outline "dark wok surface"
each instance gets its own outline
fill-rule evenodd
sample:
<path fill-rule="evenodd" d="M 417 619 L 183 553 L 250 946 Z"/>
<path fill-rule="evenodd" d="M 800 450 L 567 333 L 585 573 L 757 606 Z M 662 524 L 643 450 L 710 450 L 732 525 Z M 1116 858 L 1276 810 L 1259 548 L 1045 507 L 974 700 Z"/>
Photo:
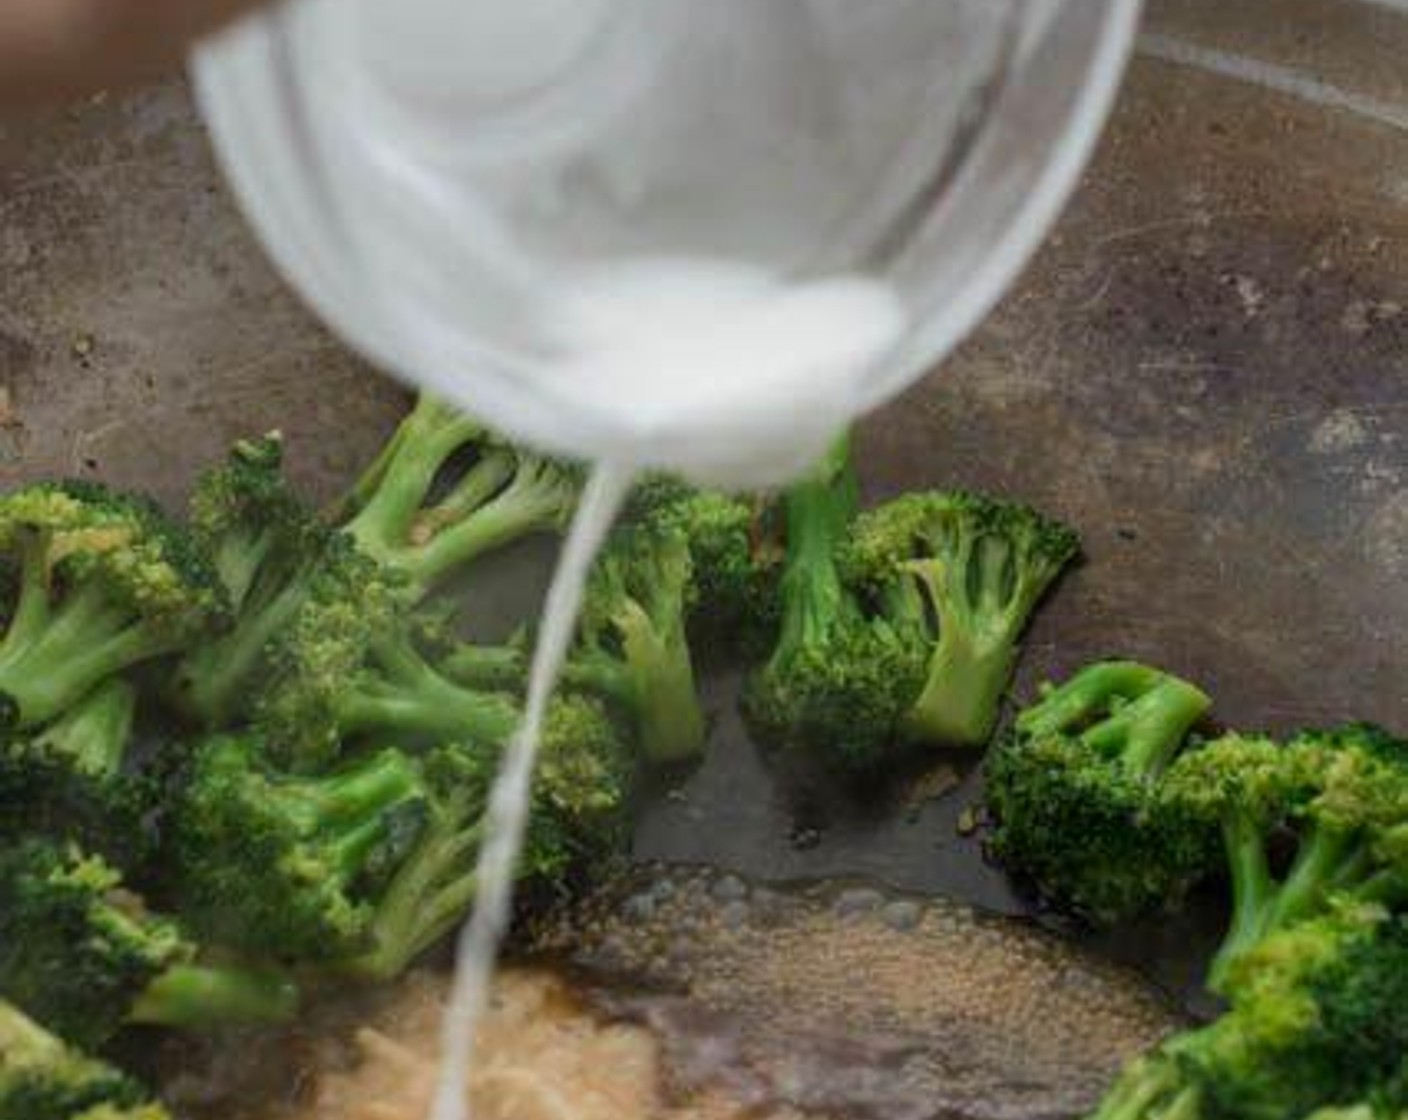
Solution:
<path fill-rule="evenodd" d="M 1156 4 L 1112 126 L 1075 202 L 1020 286 L 978 336 L 934 376 L 865 424 L 860 457 L 872 496 L 922 484 L 959 484 L 1019 495 L 1064 516 L 1083 531 L 1089 561 L 1048 606 L 1031 635 L 1022 683 L 1112 652 L 1152 659 L 1198 680 L 1215 695 L 1223 722 L 1278 729 L 1357 716 L 1408 728 L 1408 66 L 1408 20 L 1381 7 L 1330 0 L 1186 0 Z M 394 421 L 402 396 L 316 328 L 270 271 L 220 187 L 185 88 L 175 83 L 0 129 L 0 484 L 52 473 L 91 475 L 179 499 L 196 469 L 237 435 L 282 427 L 299 480 L 328 494 L 369 454 Z M 955 825 L 976 791 L 962 759 L 928 787 L 963 786 L 937 799 L 890 791 L 867 809 L 770 781 L 729 715 L 722 681 L 717 748 L 705 769 L 645 815 L 637 846 L 646 857 L 716 863 L 770 879 L 863 874 L 1012 911 L 1025 905 Z M 1148 930 L 1140 951 L 1187 962 L 1184 931 Z"/>

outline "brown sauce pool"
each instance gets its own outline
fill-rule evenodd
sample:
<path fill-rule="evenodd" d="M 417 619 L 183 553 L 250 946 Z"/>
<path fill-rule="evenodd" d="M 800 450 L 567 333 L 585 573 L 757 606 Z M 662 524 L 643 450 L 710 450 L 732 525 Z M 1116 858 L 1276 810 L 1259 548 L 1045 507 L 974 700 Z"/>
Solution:
<path fill-rule="evenodd" d="M 781 892 L 710 870 L 655 868 L 639 871 L 524 932 L 520 962 L 500 973 L 471 1089 L 478 1120 L 804 1120 L 1054 1120 L 1081 1115 L 1093 1104 L 1121 1062 L 1183 1024 L 1168 1002 L 1140 979 L 1024 922 L 988 917 L 949 901 L 890 895 L 864 885 L 829 884 Z M 213 1045 L 201 1056 L 186 1055 L 168 1093 L 185 1114 L 207 1120 L 426 1120 L 448 977 L 426 968 L 387 990 L 332 1000 L 296 1031 Z"/>

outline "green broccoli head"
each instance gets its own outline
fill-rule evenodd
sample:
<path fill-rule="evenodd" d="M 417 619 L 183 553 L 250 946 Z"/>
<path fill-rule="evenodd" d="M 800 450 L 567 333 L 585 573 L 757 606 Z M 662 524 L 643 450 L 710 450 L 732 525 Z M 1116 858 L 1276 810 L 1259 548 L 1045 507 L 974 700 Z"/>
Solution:
<path fill-rule="evenodd" d="M 382 982 L 395 977 L 465 920 L 475 898 L 477 865 L 483 840 L 491 786 L 501 751 L 478 745 L 457 744 L 436 749 L 424 758 L 423 769 L 430 794 L 426 827 L 373 907 L 366 947 L 327 966 L 335 974 Z M 554 700 L 546 719 L 534 781 L 527 837 L 517 870 L 518 878 L 552 889 L 589 857 L 596 862 L 624 849 L 623 809 L 629 784 L 627 755 L 610 719 L 598 705 L 579 696 Z"/>
<path fill-rule="evenodd" d="M 375 604 L 367 594 L 360 603 L 343 596 L 308 603 L 279 647 L 280 678 L 263 697 L 258 718 L 280 757 L 302 771 L 317 771 L 359 743 L 392 740 L 410 746 L 424 747 L 458 739 L 497 747 L 511 735 L 520 718 L 520 701 L 513 692 L 468 685 L 452 678 L 421 650 L 428 642 L 417 620 L 397 611 L 390 595 Z M 454 646 L 452 670 L 462 675 L 496 675 L 508 667 L 470 666 L 470 646 Z"/>
<path fill-rule="evenodd" d="M 384 568 L 363 555 L 346 537 L 339 537 L 337 547 L 329 551 L 311 579 L 303 602 L 269 648 L 272 677 L 255 702 L 255 721 L 267 737 L 278 760 L 301 770 L 316 771 L 337 760 L 343 746 L 337 705 L 368 662 L 373 644 L 381 637 L 400 632 L 404 608 L 401 603 L 403 584 Z"/>
<path fill-rule="evenodd" d="M 1079 542 L 1073 531 L 1028 507 L 961 492 L 909 494 L 859 515 L 844 553 L 846 581 L 895 626 L 922 629 L 930 652 L 923 684 L 903 720 L 905 733 L 918 742 L 967 746 L 982 745 L 990 737 L 1018 655 L 1018 641 L 1036 605 L 1056 578 L 1078 556 Z"/>
<path fill-rule="evenodd" d="M 227 603 L 225 592 L 190 535 L 150 503 L 86 482 L 34 484 L 0 498 L 0 551 L 14 568 L 16 589 L 0 651 L 0 695 L 5 696 L 11 723 L 23 729 L 52 721 L 100 683 L 141 662 L 182 650 L 226 619 Z"/>
<path fill-rule="evenodd" d="M 598 561 L 586 590 L 579 626 L 579 638 L 563 675 L 571 686 L 588 689 L 624 711 L 643 756 L 655 764 L 676 764 L 697 759 L 703 752 L 707 730 L 685 626 L 694 593 L 689 542 L 681 532 L 637 525 L 617 532 Z"/>
<path fill-rule="evenodd" d="M 1404 1059 L 1408 1049 L 1408 921 L 1381 908 L 1340 900 L 1316 917 L 1272 934 L 1229 970 L 1226 989 L 1232 1008 L 1210 1026 L 1175 1036 L 1153 1054 L 1133 1064 L 1117 1082 L 1093 1120 L 1278 1120 L 1307 1116 L 1320 1110 L 1368 1106 L 1368 1115 L 1396 1115 L 1408 1106 Z"/>
<path fill-rule="evenodd" d="M 652 475 L 642 482 L 633 495 L 622 520 L 627 524 L 640 524 L 662 531 L 683 533 L 689 545 L 693 585 L 689 623 L 692 635 L 703 644 L 763 653 L 775 635 L 778 621 L 776 586 L 781 567 L 782 549 L 769 541 L 761 502 L 695 487 L 672 476 Z"/>
<path fill-rule="evenodd" d="M 86 1047 L 99 1047 L 128 1022 L 143 1022 L 167 1026 L 196 1027 L 286 1020 L 296 1011 L 297 994 L 286 978 L 273 970 L 230 963 L 214 966 L 197 962 L 197 948 L 174 921 L 148 911 L 141 898 L 126 888 L 119 873 L 99 858 L 72 846 L 31 839 L 20 842 L 0 855 L 0 994 L 36 1017 L 69 1042 Z"/>
<path fill-rule="evenodd" d="M 232 446 L 225 461 L 201 474 L 190 500 L 190 518 L 193 535 L 207 554 L 236 611 L 259 585 L 263 567 L 293 545 L 316 544 L 321 535 L 311 512 L 290 486 L 283 470 L 283 439 L 275 431 L 258 439 L 240 440 Z"/>
<path fill-rule="evenodd" d="M 191 517 L 195 538 L 205 551 L 232 604 L 234 620 L 229 630 L 186 652 L 176 667 L 170 690 L 173 701 L 186 714 L 208 728 L 230 724 L 251 694 L 267 680 L 270 645 L 302 606 L 320 566 L 345 564 L 332 531 L 293 492 L 282 471 L 282 439 L 275 433 L 256 440 L 244 440 L 235 445 L 224 463 L 203 474 L 191 501 Z"/>
<path fill-rule="evenodd" d="M 900 719 L 923 681 L 924 649 L 918 629 L 867 616 L 841 576 L 837 558 L 857 507 L 856 483 L 849 459 L 848 441 L 842 440 L 810 476 L 789 489 L 782 498 L 787 550 L 779 585 L 781 620 L 776 643 L 767 661 L 745 683 L 744 712 L 754 733 L 770 744 L 804 749 L 841 768 L 859 771 L 874 769 L 887 761 Z"/>
<path fill-rule="evenodd" d="M 415 763 L 397 750 L 383 750 L 323 776 L 300 777 L 278 772 L 265 762 L 263 742 L 255 735 L 213 737 L 199 747 L 174 817 L 174 856 L 183 917 L 197 933 L 242 950 L 293 960 L 314 960 L 348 954 L 363 945 L 377 895 L 425 828 L 426 786 Z"/>
<path fill-rule="evenodd" d="M 136 1116 L 137 1120 L 148 1120 L 140 1111 L 130 1113 L 123 1110 L 137 1109 L 147 1096 L 141 1086 L 119 1070 L 84 1055 L 44 1029 L 12 1004 L 0 999 L 0 1120 L 72 1120 L 76 1117 L 88 1117 L 87 1109 L 111 1108 L 110 1117 Z"/>
<path fill-rule="evenodd" d="M 533 533 L 558 529 L 574 509 L 581 482 L 580 470 L 508 446 L 490 436 L 480 423 L 432 397 L 423 395 L 370 469 L 355 486 L 339 510 L 344 528 L 366 554 L 402 576 L 408 597 L 419 599 L 433 586 L 491 550 Z M 474 458 L 440 496 L 438 487 L 455 463 L 466 457 Z"/>
<path fill-rule="evenodd" d="M 136 701 L 135 688 L 123 678 L 110 678 L 97 686 L 49 726 L 30 736 L 13 738 L 0 745 L 0 841 L 12 842 L 20 836 L 37 833 L 77 842 L 108 857 L 126 869 L 139 867 L 150 854 L 153 838 L 148 819 L 158 800 L 152 780 L 134 771 L 128 758 Z"/>
<path fill-rule="evenodd" d="M 1318 913 L 1335 892 L 1350 892 L 1370 901 L 1399 901 L 1407 895 L 1402 863 L 1396 859 L 1396 833 L 1408 818 L 1408 747 L 1377 729 L 1353 726 L 1330 731 L 1304 733 L 1285 746 L 1263 739 L 1228 736 L 1182 758 L 1170 772 L 1166 786 L 1168 798 L 1209 816 L 1220 825 L 1232 895 L 1232 914 L 1227 934 L 1210 970 L 1210 986 L 1221 991 L 1237 961 L 1275 931 Z M 1294 857 L 1282 873 L 1275 872 L 1275 850 L 1289 837 L 1294 840 Z"/>
<path fill-rule="evenodd" d="M 1172 907 L 1216 862 L 1215 832 L 1205 814 L 1162 794 L 1163 776 L 1171 761 L 1186 744 L 1189 731 L 1207 712 L 1211 701 L 1193 685 L 1149 667 L 1130 662 L 1104 662 L 1087 667 L 1059 687 L 1047 689 L 1039 701 L 1019 714 L 1013 731 L 994 747 L 986 763 L 987 800 L 997 821 L 991 850 L 1004 864 L 1031 877 L 1046 896 L 1098 923 L 1109 923 L 1155 907 Z"/>
<path fill-rule="evenodd" d="M 172 965 L 192 959 L 192 948 L 172 922 L 147 914 L 138 897 L 123 890 L 121 875 L 99 858 L 85 855 L 76 848 L 29 839 L 9 848 L 0 858 L 0 992 L 72 1043 L 89 1048 L 102 1044 L 126 1021 L 131 1002 L 154 978 Z"/>
<path fill-rule="evenodd" d="M 597 702 L 581 695 L 556 696 L 549 706 L 540 746 L 534 789 L 534 819 L 546 842 L 529 847 L 539 849 L 532 862 L 537 867 L 566 869 L 579 863 L 583 856 L 610 856 L 623 851 L 627 839 L 625 813 L 634 770 L 631 753 L 604 708 Z"/>

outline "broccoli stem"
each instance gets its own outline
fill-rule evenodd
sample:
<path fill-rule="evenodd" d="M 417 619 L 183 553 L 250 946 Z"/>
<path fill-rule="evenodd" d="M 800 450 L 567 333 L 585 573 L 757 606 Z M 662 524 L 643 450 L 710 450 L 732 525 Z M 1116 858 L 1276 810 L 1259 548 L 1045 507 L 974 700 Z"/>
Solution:
<path fill-rule="evenodd" d="M 523 649 L 516 645 L 483 646 L 464 642 L 439 661 L 439 670 L 448 679 L 463 686 L 501 691 L 520 691 L 524 686 L 527 669 L 527 662 Z"/>
<path fill-rule="evenodd" d="M 1360 850 L 1355 834 L 1320 824 L 1311 824 L 1299 844 L 1296 857 L 1268 911 L 1266 932 L 1281 928 L 1317 910 L 1328 890 L 1338 881 L 1343 885 L 1344 875 L 1356 866 L 1364 866 L 1357 857 Z"/>
<path fill-rule="evenodd" d="M 695 675 L 690 652 L 683 630 L 683 615 L 675 632 L 661 634 L 638 603 L 626 602 L 620 624 L 624 658 L 632 677 L 637 700 L 633 705 L 639 740 L 650 762 L 661 764 L 677 763 L 698 757 L 703 752 L 707 733 L 704 716 L 698 699 Z"/>
<path fill-rule="evenodd" d="M 791 487 L 784 498 L 784 515 L 788 554 L 780 582 L 783 611 L 779 640 L 771 658 L 772 666 L 783 666 L 798 650 L 822 641 L 850 604 L 836 561 L 836 551 L 858 504 L 855 483 L 847 461 L 848 441 L 842 440 L 813 475 Z"/>
<path fill-rule="evenodd" d="M 445 496 L 432 507 L 421 512 L 413 528 L 413 536 L 431 536 L 450 524 L 476 511 L 495 496 L 513 477 L 517 456 L 507 449 L 498 449 L 488 453 L 470 468 Z"/>
<path fill-rule="evenodd" d="M 1202 1099 L 1201 1094 L 1195 1086 L 1188 1086 L 1181 1090 L 1173 1100 L 1160 1114 L 1160 1120 L 1194 1120 L 1202 1114 Z"/>
<path fill-rule="evenodd" d="M 361 690 L 351 689 L 338 700 L 337 717 L 341 731 L 351 734 L 383 730 L 399 730 L 498 745 L 507 740 L 519 722 L 518 706 L 509 695 L 471 690 L 448 680 L 421 658 L 404 638 L 398 637 L 377 643 L 372 656 L 387 678 L 373 681 Z"/>
<path fill-rule="evenodd" d="M 133 621 L 129 611 L 109 602 L 101 588 L 91 585 L 76 588 L 57 609 L 44 608 L 48 624 L 39 624 L 41 611 L 22 602 L 28 592 L 21 591 L 21 603 L 0 655 L 0 691 L 11 699 L 17 709 L 18 727 L 34 727 L 58 716 L 100 682 L 137 663 L 178 649 L 180 642 L 150 622 Z"/>
<path fill-rule="evenodd" d="M 1276 893 L 1276 886 L 1269 867 L 1263 830 L 1257 822 L 1240 813 L 1232 813 L 1222 823 L 1223 838 L 1229 866 L 1232 892 L 1232 914 L 1227 934 L 1209 966 L 1208 983 L 1213 990 L 1220 990 L 1233 963 L 1260 940 L 1265 928 L 1265 919 Z"/>
<path fill-rule="evenodd" d="M 124 681 L 116 678 L 102 683 L 42 733 L 41 741 L 62 751 L 71 761 L 74 770 L 83 774 L 97 776 L 116 774 L 122 766 L 132 726 L 136 702 L 135 690 Z"/>
<path fill-rule="evenodd" d="M 382 811 L 420 793 L 420 781 L 414 768 L 400 755 L 387 753 L 371 757 L 354 768 L 326 778 L 295 779 L 278 788 L 287 812 L 306 834 L 346 832 L 349 860 L 362 845 L 359 830 L 367 820 L 376 824 Z"/>
<path fill-rule="evenodd" d="M 482 426 L 430 397 L 422 396 L 379 458 L 355 487 L 352 502 L 357 509 L 344 527 L 365 553 L 385 563 L 398 563 L 414 523 L 442 467 L 457 450 L 482 433 Z"/>
<path fill-rule="evenodd" d="M 1084 726 L 1101 713 L 1110 710 L 1124 698 L 1141 695 L 1154 686 L 1163 675 L 1157 670 L 1134 662 L 1105 662 L 1088 667 L 1058 687 L 1047 692 L 1038 704 L 1024 711 L 1018 720 L 1018 728 L 1023 734 L 1038 738 L 1056 735 Z"/>
<path fill-rule="evenodd" d="M 297 987 L 284 973 L 275 969 L 233 966 L 180 965 L 169 969 L 153 981 L 134 1002 L 128 1016 L 129 1022 L 191 1030 L 210 1029 L 223 1026 L 271 1024 L 291 1021 L 298 1014 L 300 999 Z"/>
<path fill-rule="evenodd" d="M 251 687 L 269 644 L 291 621 L 307 597 L 308 580 L 316 564 L 310 561 L 299 567 L 266 601 L 243 611 L 235 629 L 190 651 L 183 660 L 177 685 L 180 702 L 186 711 L 211 728 L 226 725 L 235 715 L 239 704 Z"/>
<path fill-rule="evenodd" d="M 945 573 L 939 561 L 921 561 L 910 566 L 938 608 L 943 624 L 928 665 L 925 685 L 902 721 L 905 734 L 921 742 L 975 745 L 988 740 L 998 714 L 1001 696 L 1010 679 L 1019 653 L 1015 641 L 1026 614 L 1003 609 L 985 620 L 966 602 L 958 602 L 944 590 Z"/>
<path fill-rule="evenodd" d="M 1224 840 L 1231 872 L 1233 904 L 1229 930 L 1209 968 L 1209 988 L 1220 991 L 1236 962 L 1272 933 L 1317 912 L 1326 894 L 1333 888 L 1353 888 L 1355 880 L 1363 877 L 1368 865 L 1364 846 L 1353 833 L 1311 824 L 1302 840 L 1291 867 L 1279 884 L 1269 870 L 1264 829 L 1245 814 L 1233 811 L 1223 823 Z"/>
<path fill-rule="evenodd" d="M 1157 1054 L 1151 1057 L 1138 1059 L 1121 1074 L 1098 1108 L 1087 1120 L 1194 1120 L 1202 1114 L 1201 1092 L 1195 1087 L 1184 1085 L 1176 1063 Z"/>
<path fill-rule="evenodd" d="M 1117 752 L 1123 764 L 1131 773 L 1149 780 L 1157 778 L 1167 767 L 1180 748 L 1187 732 L 1207 711 L 1211 702 L 1201 690 L 1181 680 L 1165 677 L 1143 694 L 1112 713 L 1108 718 L 1087 731 L 1083 737 L 1088 744 L 1107 753 Z"/>
<path fill-rule="evenodd" d="M 1207 711 L 1211 703 L 1209 697 L 1191 684 L 1134 662 L 1106 662 L 1089 667 L 1043 697 L 1039 703 L 1023 712 L 1017 721 L 1018 731 L 1031 736 L 1056 735 L 1079 731 L 1082 742 L 1111 758 L 1118 758 L 1131 774 L 1149 780 L 1157 778 L 1177 754 L 1188 731 Z"/>
<path fill-rule="evenodd" d="M 539 529 L 557 517 L 563 508 L 563 482 L 549 465 L 530 461 L 522 464 L 512 482 L 497 495 L 423 543 L 405 551 L 394 562 L 409 575 L 412 585 L 422 592 L 454 570 L 490 551 Z"/>
<path fill-rule="evenodd" d="M 232 602 L 242 607 L 251 593 L 261 567 L 269 556 L 279 536 L 272 528 L 264 528 L 254 532 L 226 530 L 212 556 L 212 563 L 219 581 L 228 591 Z"/>
<path fill-rule="evenodd" d="M 476 891 L 475 857 L 484 836 L 476 813 L 457 813 L 435 822 L 388 887 L 377 908 L 372 927 L 373 949 L 336 967 L 336 973 L 369 982 L 385 982 L 401 974 L 410 963 L 455 928 L 472 902 Z"/>
<path fill-rule="evenodd" d="M 23 655 L 43 633 L 49 619 L 50 607 L 50 574 L 47 567 L 47 541 L 43 535 L 33 532 L 23 532 L 19 540 L 20 576 L 16 603 L 4 638 L 0 645 L 0 667 L 6 666 Z"/>
<path fill-rule="evenodd" d="M 1178 1089 L 1179 1079 L 1172 1063 L 1156 1057 L 1138 1059 L 1121 1074 L 1089 1120 L 1145 1120 L 1157 1114 L 1150 1111 L 1156 1104 Z"/>

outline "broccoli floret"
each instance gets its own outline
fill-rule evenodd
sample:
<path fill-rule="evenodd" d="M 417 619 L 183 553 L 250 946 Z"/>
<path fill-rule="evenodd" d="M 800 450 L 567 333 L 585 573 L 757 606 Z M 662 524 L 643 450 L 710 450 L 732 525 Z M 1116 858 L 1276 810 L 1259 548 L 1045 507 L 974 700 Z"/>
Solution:
<path fill-rule="evenodd" d="M 104 1119 L 134 1115 L 140 1120 L 149 1120 L 139 1111 L 127 1114 L 124 1109 L 137 1109 L 147 1096 L 139 1084 L 112 1066 L 84 1055 L 54 1036 L 10 1003 L 0 1000 L 0 1120 L 72 1120 L 76 1117 L 91 1120 L 87 1110 L 108 1106 L 115 1112 L 92 1114 Z M 159 1111 L 151 1120 L 162 1118 Z"/>
<path fill-rule="evenodd" d="M 280 648 L 281 680 L 263 698 L 259 722 L 284 757 L 300 770 L 316 770 L 344 752 L 351 741 L 393 732 L 397 742 L 410 738 L 435 744 L 452 739 L 499 745 L 515 730 L 520 714 L 519 702 L 513 694 L 467 686 L 450 679 L 419 652 L 417 626 L 396 613 L 341 597 L 308 603 Z M 460 649 L 460 670 L 465 670 L 465 651 Z"/>
<path fill-rule="evenodd" d="M 274 436 L 237 444 L 227 463 L 204 476 L 192 505 L 198 535 L 235 603 L 236 623 L 229 632 L 189 653 L 178 668 L 174 690 L 179 705 L 211 729 L 228 725 L 244 700 L 277 669 L 276 677 L 287 677 L 286 656 L 278 651 L 285 633 L 299 628 L 302 611 L 310 601 L 347 603 L 368 615 L 362 630 L 375 633 L 377 612 L 414 604 L 437 582 L 489 550 L 530 532 L 557 526 L 572 508 L 577 488 L 576 472 L 493 443 L 478 424 L 430 398 L 423 398 L 343 504 L 337 528 L 317 519 L 292 492 L 281 474 L 282 443 Z M 480 454 L 444 496 L 430 502 L 435 485 L 451 460 L 471 450 Z"/>
<path fill-rule="evenodd" d="M 267 738 L 272 756 L 283 765 L 303 772 L 316 773 L 335 762 L 344 749 L 336 720 L 336 700 L 367 669 L 374 645 L 407 628 L 405 605 L 399 601 L 400 587 L 395 581 L 382 578 L 386 570 L 365 557 L 349 544 L 335 564 L 324 566 L 315 577 L 303 605 L 269 650 L 272 672 L 269 684 L 259 693 L 254 704 L 254 723 Z"/>
<path fill-rule="evenodd" d="M 0 650 L 0 695 L 5 698 L 8 722 L 23 729 L 51 722 L 100 683 L 139 663 L 184 649 L 226 615 L 224 591 L 189 535 L 148 503 L 86 482 L 29 485 L 0 499 L 0 551 L 15 568 L 16 589 Z"/>
<path fill-rule="evenodd" d="M 298 777 L 278 772 L 266 763 L 263 740 L 246 733 L 214 737 L 200 746 L 174 813 L 174 855 L 182 916 L 197 933 L 240 949 L 286 959 L 312 959 L 343 955 L 359 947 L 365 939 L 375 897 L 423 831 L 427 809 L 424 783 L 415 762 L 393 748 L 365 757 L 340 770 L 319 777 Z"/>
<path fill-rule="evenodd" d="M 1216 842 L 1205 816 L 1160 793 L 1167 769 L 1187 742 L 1188 731 L 1209 711 L 1210 699 L 1193 685 L 1149 667 L 1130 662 L 1091 664 L 1018 715 L 1014 729 L 993 748 L 986 765 L 987 801 L 997 821 L 991 849 L 1001 862 L 1030 876 L 1047 896 L 1102 924 L 1158 906 L 1171 906 L 1216 863 Z"/>
<path fill-rule="evenodd" d="M 846 580 L 895 626 L 922 630 L 929 653 L 923 684 L 903 717 L 903 733 L 917 742 L 973 747 L 988 742 L 1019 653 L 1018 641 L 1038 601 L 1080 549 L 1073 531 L 1027 507 L 962 492 L 908 494 L 859 516 L 844 555 Z"/>
<path fill-rule="evenodd" d="M 687 540 L 681 532 L 639 526 L 618 530 L 599 559 L 589 581 L 582 608 L 578 641 L 564 670 L 564 681 L 597 694 L 626 714 L 643 757 L 653 763 L 671 765 L 698 759 L 703 754 L 707 725 L 698 694 L 686 623 L 692 598 L 691 563 Z"/>
<path fill-rule="evenodd" d="M 258 698 L 259 719 L 287 763 L 309 771 L 327 765 L 341 741 L 329 712 L 329 699 L 347 691 L 343 676 L 357 673 L 374 658 L 372 646 L 403 622 L 405 614 L 436 584 L 483 554 L 521 536 L 560 525 L 576 503 L 578 471 L 496 444 L 477 423 L 425 396 L 337 512 L 343 529 L 331 535 L 335 544 L 317 568 L 297 610 L 269 650 L 272 683 Z M 449 463 L 475 451 L 479 456 L 441 498 L 430 498 Z"/>
<path fill-rule="evenodd" d="M 1408 866 L 1396 865 L 1390 855 L 1396 831 L 1408 818 L 1408 746 L 1373 728 L 1357 725 L 1326 733 L 1307 733 L 1284 747 L 1265 739 L 1229 736 L 1183 757 L 1169 774 L 1166 791 L 1169 800 L 1210 815 L 1221 827 L 1232 894 L 1232 916 L 1227 934 L 1209 972 L 1210 987 L 1220 991 L 1235 963 L 1271 933 L 1319 912 L 1333 893 L 1353 893 L 1372 901 L 1395 901 L 1408 896 Z M 1276 875 L 1274 851 L 1289 836 L 1295 839 L 1295 855 L 1282 875 Z"/>
<path fill-rule="evenodd" d="M 157 800 L 153 783 L 133 770 L 128 760 L 136 701 L 135 688 L 123 678 L 111 678 L 97 687 L 39 733 L 0 744 L 0 840 L 11 841 L 30 832 L 71 840 L 102 853 L 128 870 L 140 866 L 150 853 L 152 837 L 147 818 Z"/>
<path fill-rule="evenodd" d="M 377 903 L 369 925 L 369 947 L 330 966 L 335 973 L 369 981 L 386 981 L 402 973 L 414 960 L 461 923 L 475 898 L 477 864 L 484 835 L 484 819 L 499 752 L 457 745 L 438 749 L 426 758 L 425 769 L 431 794 L 427 828 Z M 517 868 L 518 878 L 552 886 L 589 857 L 597 861 L 624 849 L 623 812 L 628 785 L 626 757 L 613 726 L 599 706 L 575 696 L 556 702 L 547 719 L 534 782 L 527 840 Z"/>
<path fill-rule="evenodd" d="M 765 654 L 767 645 L 775 638 L 780 613 L 776 588 L 782 562 L 782 547 L 769 538 L 763 502 L 694 487 L 672 476 L 651 475 L 634 492 L 623 517 L 624 523 L 683 533 L 690 548 L 692 586 L 689 628 L 695 641 L 706 646 L 740 648 L 749 653 Z"/>
<path fill-rule="evenodd" d="M 846 439 L 842 439 L 810 476 L 789 489 L 782 498 L 787 548 L 780 582 L 781 622 L 777 642 L 765 664 L 751 675 L 744 688 L 744 713 L 754 733 L 769 744 L 806 748 L 831 764 L 853 770 L 869 770 L 884 762 L 895 739 L 898 721 L 915 696 L 923 679 L 924 651 L 913 633 L 865 616 L 857 599 L 842 582 L 837 556 L 855 513 L 858 497 Z"/>
<path fill-rule="evenodd" d="M 343 507 L 343 527 L 366 554 L 395 571 L 406 583 L 408 597 L 418 600 L 435 584 L 487 552 L 526 535 L 560 527 L 574 508 L 581 481 L 577 470 L 504 445 L 490 438 L 478 422 L 430 396 L 422 396 L 371 468 L 354 487 Z M 472 450 L 479 455 L 441 498 L 433 498 L 436 484 L 452 460 Z"/>
<path fill-rule="evenodd" d="M 1408 1046 L 1408 920 L 1377 907 L 1341 902 L 1317 917 L 1271 935 L 1239 961 L 1228 976 L 1227 992 L 1232 1008 L 1210 1026 L 1178 1035 L 1125 1070 L 1091 1120 L 1296 1120 L 1320 1109 L 1369 1103 L 1371 1110 L 1392 1116 L 1408 1107 L 1408 1080 L 1403 1077 Z"/>
<path fill-rule="evenodd" d="M 70 1042 L 89 1048 L 103 1044 L 126 1023 L 189 1027 L 285 1020 L 296 1010 L 297 993 L 285 977 L 271 970 L 234 963 L 216 964 L 198 958 L 197 948 L 174 921 L 148 912 L 140 897 L 125 889 L 120 875 L 98 857 L 46 841 L 27 840 L 0 854 L 0 993 Z"/>
<path fill-rule="evenodd" d="M 231 629 L 185 653 L 177 665 L 171 689 L 176 705 L 207 728 L 226 726 L 239 712 L 240 706 L 267 675 L 269 644 L 297 613 L 315 577 L 331 578 L 324 566 L 354 585 L 371 576 L 370 571 L 343 572 L 351 561 L 326 525 L 294 494 L 283 473 L 283 439 L 276 432 L 259 439 L 236 442 L 225 463 L 203 474 L 191 502 L 192 529 L 229 596 L 234 616 Z"/>

